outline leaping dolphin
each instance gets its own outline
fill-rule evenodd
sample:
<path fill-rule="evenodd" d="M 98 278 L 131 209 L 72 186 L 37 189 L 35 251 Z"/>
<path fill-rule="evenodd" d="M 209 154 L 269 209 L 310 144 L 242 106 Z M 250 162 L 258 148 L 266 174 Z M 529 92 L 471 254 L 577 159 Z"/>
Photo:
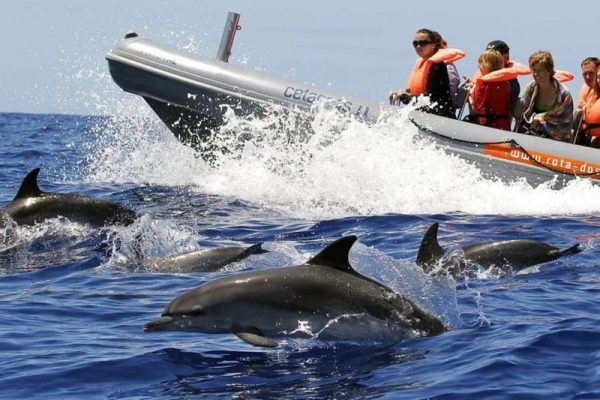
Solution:
<path fill-rule="evenodd" d="M 198 250 L 191 251 L 159 258 L 153 258 L 139 257 L 141 263 L 149 268 L 158 270 L 183 273 L 200 272 L 214 272 L 227 265 L 241 260 L 253 254 L 259 254 L 266 253 L 267 250 L 262 249 L 262 242 L 248 247 L 233 246 Z"/>
<path fill-rule="evenodd" d="M 145 324 L 144 331 L 193 331 L 205 333 L 233 333 L 242 340 L 255 346 L 274 347 L 278 345 L 276 338 L 302 336 L 299 326 L 307 323 L 313 332 L 325 332 L 332 322 L 352 315 L 371 319 L 386 326 L 394 326 L 403 338 L 436 334 L 449 330 L 437 317 L 408 298 L 371 279 L 356 272 L 349 263 L 348 256 L 350 249 L 357 238 L 353 236 L 346 236 L 332 243 L 314 257 L 302 265 L 238 274 L 213 281 L 183 293 L 168 304 L 158 320 Z M 337 338 L 324 335 L 317 336 L 322 339 Z"/>
<path fill-rule="evenodd" d="M 85 223 L 96 227 L 117 224 L 129 225 L 137 218 L 135 212 L 128 207 L 101 199 L 76 194 L 44 192 L 40 190 L 37 180 L 40 168 L 35 168 L 25 177 L 15 197 L 3 210 L 3 220 L 7 216 L 20 225 L 32 225 L 50 218 L 64 217 L 74 222 Z"/>
<path fill-rule="evenodd" d="M 558 259 L 563 256 L 580 253 L 579 243 L 562 250 L 537 240 L 520 239 L 486 242 L 463 247 L 459 254 L 443 259 L 446 252 L 439 244 L 437 238 L 439 223 L 434 223 L 426 232 L 420 246 L 416 261 L 428 273 L 435 271 L 446 271 L 455 277 L 469 271 L 470 264 L 474 263 L 485 268 L 495 266 L 507 272 L 517 272 L 528 267 Z"/>

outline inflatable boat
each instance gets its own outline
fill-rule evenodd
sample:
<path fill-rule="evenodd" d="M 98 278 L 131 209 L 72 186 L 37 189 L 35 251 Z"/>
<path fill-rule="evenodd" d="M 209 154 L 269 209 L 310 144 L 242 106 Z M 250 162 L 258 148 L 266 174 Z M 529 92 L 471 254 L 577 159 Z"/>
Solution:
<path fill-rule="evenodd" d="M 141 37 L 132 32 L 126 34 L 106 56 L 112 78 L 123 90 L 141 96 L 180 141 L 202 152 L 208 151 L 212 139 L 218 135 L 226 109 L 234 110 L 235 115 L 260 117 L 272 111 L 274 107 L 303 114 L 310 118 L 316 104 L 328 104 L 340 112 L 369 124 L 375 122 L 385 112 L 393 112 L 396 107 L 340 94 L 272 76 L 268 74 L 233 65 L 227 62 L 238 22 L 230 15 L 216 59 L 205 58 L 162 45 Z M 533 185 L 549 182 L 554 188 L 560 188 L 572 179 L 583 178 L 600 183 L 600 150 L 519 133 L 507 132 L 413 110 L 409 116 L 422 137 L 428 138 L 447 151 L 475 164 L 487 178 L 511 181 L 523 179 Z"/>

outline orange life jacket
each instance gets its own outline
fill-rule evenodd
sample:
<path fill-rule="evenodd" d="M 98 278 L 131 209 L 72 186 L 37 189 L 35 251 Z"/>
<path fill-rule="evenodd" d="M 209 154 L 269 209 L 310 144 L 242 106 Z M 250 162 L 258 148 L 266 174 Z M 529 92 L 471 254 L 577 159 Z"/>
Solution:
<path fill-rule="evenodd" d="M 517 71 L 520 71 L 520 75 L 526 75 L 531 73 L 531 72 L 527 66 L 513 60 L 508 60 L 507 65 L 508 68 L 513 68 Z"/>
<path fill-rule="evenodd" d="M 532 73 L 528 67 L 511 60 L 508 63 L 509 66 L 485 75 L 490 76 L 488 81 L 496 81 L 509 80 L 521 75 L 527 75 Z M 561 83 L 570 81 L 574 79 L 574 75 L 570 72 L 562 70 L 555 70 L 554 78 L 561 82 Z M 477 85 L 477 80 L 481 77 L 481 73 L 478 69 L 472 79 Z M 471 90 L 470 98 L 472 99 L 473 90 Z M 513 75 L 512 77 L 504 78 L 504 76 L 509 76 Z M 499 74 L 497 79 L 494 74 Z"/>
<path fill-rule="evenodd" d="M 510 80 L 517 77 L 521 75 L 526 75 L 531 74 L 531 70 L 526 66 L 510 59 L 507 63 L 508 66 L 499 70 L 493 72 L 485 75 L 489 81 L 497 81 Z M 472 78 L 472 81 L 475 82 L 481 77 L 481 72 L 478 68 L 477 70 Z M 496 78 L 496 75 L 502 76 L 511 74 L 515 75 L 506 79 L 502 78 Z"/>
<path fill-rule="evenodd" d="M 440 49 L 428 59 L 423 59 L 422 57 L 418 57 L 409 76 L 407 87 L 407 91 L 412 95 L 421 95 L 427 90 L 427 86 L 430 70 L 432 65 L 437 63 L 444 62 L 446 65 L 462 59 L 466 55 L 464 51 L 458 49 L 446 48 L 444 49 Z"/>
<path fill-rule="evenodd" d="M 507 68 L 514 68 L 514 71 L 517 72 L 517 75 L 527 75 L 532 73 L 530 69 L 526 66 L 514 61 L 509 60 Z M 562 70 L 555 70 L 554 78 L 555 78 L 561 83 L 570 81 L 574 79 L 574 75 L 570 72 Z M 472 79 L 474 80 L 480 76 L 480 72 L 478 70 Z"/>
<path fill-rule="evenodd" d="M 485 81 L 480 78 L 474 88 L 473 99 L 470 118 L 475 120 L 478 124 L 505 130 L 510 130 L 511 108 L 510 101 L 510 85 L 508 80 L 500 81 Z"/>
<path fill-rule="evenodd" d="M 474 78 L 475 86 L 484 82 L 498 82 L 507 81 L 516 78 L 521 75 L 526 75 L 532 72 L 526 67 L 522 65 L 514 62 L 512 66 L 506 67 L 500 69 L 486 74 L 482 76 L 479 70 L 479 76 Z"/>
<path fill-rule="evenodd" d="M 561 83 L 570 81 L 574 79 L 574 75 L 570 72 L 561 70 L 555 70 L 554 78 L 561 82 Z"/>
<path fill-rule="evenodd" d="M 587 106 L 584 110 L 584 115 L 583 119 L 587 127 L 587 132 L 589 137 L 596 137 L 600 136 L 600 100 L 596 100 L 588 109 Z"/>
<path fill-rule="evenodd" d="M 470 99 L 475 114 L 471 117 L 475 117 L 478 124 L 492 127 L 504 130 L 510 130 L 511 109 L 510 104 L 510 91 L 508 81 L 522 75 L 529 73 L 528 69 L 520 64 L 513 63 L 512 66 L 507 67 L 482 75 L 479 71 L 479 75 L 474 81 Z"/>
<path fill-rule="evenodd" d="M 531 74 L 531 70 L 526 66 L 515 61 L 509 60 L 508 67 L 505 67 L 482 76 L 479 67 L 477 70 L 472 79 L 474 86 L 470 89 L 469 99 L 470 103 L 474 105 L 473 95 L 484 82 L 497 82 L 508 81 L 518 77 L 518 76 Z"/>
<path fill-rule="evenodd" d="M 587 108 L 591 107 L 598 98 L 594 90 L 586 84 L 584 83 L 580 91 L 578 100 L 577 107 L 580 108 L 586 107 Z"/>

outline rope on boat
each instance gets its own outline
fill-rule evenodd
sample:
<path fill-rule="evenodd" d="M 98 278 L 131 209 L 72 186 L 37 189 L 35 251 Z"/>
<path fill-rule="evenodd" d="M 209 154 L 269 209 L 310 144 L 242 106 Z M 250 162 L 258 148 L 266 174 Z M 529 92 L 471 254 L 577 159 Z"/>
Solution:
<path fill-rule="evenodd" d="M 555 173 L 559 173 L 574 176 L 581 176 L 583 177 L 596 176 L 600 175 L 600 172 L 582 173 L 575 173 L 557 170 L 540 162 L 530 154 L 526 148 L 519 144 L 516 140 L 512 139 L 495 142 L 480 142 L 465 140 L 444 135 L 422 126 L 416 122 L 413 118 L 409 118 L 412 123 L 419 129 L 427 132 L 433 135 L 441 137 L 450 141 L 454 141 L 468 144 L 481 145 L 496 145 L 507 144 L 516 147 L 524 153 L 535 165 Z"/>

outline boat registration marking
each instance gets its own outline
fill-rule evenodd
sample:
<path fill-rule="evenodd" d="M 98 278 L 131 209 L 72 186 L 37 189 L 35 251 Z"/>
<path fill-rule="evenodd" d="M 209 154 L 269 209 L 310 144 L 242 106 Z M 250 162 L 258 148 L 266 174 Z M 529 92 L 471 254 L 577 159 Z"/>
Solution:
<path fill-rule="evenodd" d="M 483 153 L 490 156 L 530 165 L 537 166 L 543 165 L 555 171 L 577 175 L 590 174 L 598 174 L 590 178 L 600 179 L 600 164 L 588 163 L 580 160 L 572 159 L 530 150 L 524 151 L 517 147 L 506 144 L 490 144 L 484 146 Z"/>

